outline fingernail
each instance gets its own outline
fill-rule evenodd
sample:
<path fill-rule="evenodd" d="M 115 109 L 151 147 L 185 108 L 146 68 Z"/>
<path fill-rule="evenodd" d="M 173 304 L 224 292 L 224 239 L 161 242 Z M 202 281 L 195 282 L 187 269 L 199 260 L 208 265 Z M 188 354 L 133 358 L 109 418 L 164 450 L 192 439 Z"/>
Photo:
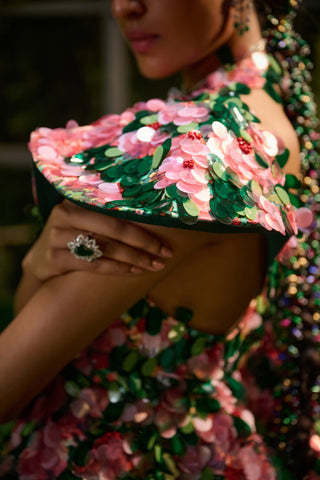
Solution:
<path fill-rule="evenodd" d="M 172 257 L 173 255 L 173 254 L 172 250 L 166 247 L 162 247 L 160 251 L 160 255 L 164 257 Z"/>
<path fill-rule="evenodd" d="M 165 267 L 165 264 L 162 262 L 158 260 L 154 260 L 153 259 L 152 264 L 153 269 L 158 270 L 159 270 Z"/>
<path fill-rule="evenodd" d="M 134 266 L 130 268 L 130 272 L 134 274 L 139 274 L 143 272 L 145 270 L 139 269 L 141 268 L 135 267 Z"/>

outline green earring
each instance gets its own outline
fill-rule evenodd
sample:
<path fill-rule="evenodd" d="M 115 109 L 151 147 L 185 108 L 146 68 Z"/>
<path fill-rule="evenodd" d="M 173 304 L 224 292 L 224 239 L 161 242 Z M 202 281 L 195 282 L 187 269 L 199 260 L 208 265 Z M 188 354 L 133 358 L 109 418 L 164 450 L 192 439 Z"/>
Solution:
<path fill-rule="evenodd" d="M 242 35 L 249 30 L 249 14 L 252 7 L 252 0 L 232 0 L 231 5 L 234 9 L 234 26 L 236 30 L 238 30 L 239 34 Z"/>

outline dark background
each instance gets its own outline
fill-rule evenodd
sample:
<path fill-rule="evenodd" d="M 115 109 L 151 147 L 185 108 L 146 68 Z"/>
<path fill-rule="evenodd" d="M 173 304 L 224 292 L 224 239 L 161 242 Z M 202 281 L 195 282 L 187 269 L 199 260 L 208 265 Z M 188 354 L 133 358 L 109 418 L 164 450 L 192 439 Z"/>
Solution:
<path fill-rule="evenodd" d="M 30 168 L 31 160 L 27 148 L 30 132 L 39 126 L 62 127 L 71 117 L 81 124 L 89 123 L 105 113 L 118 112 L 136 100 L 156 96 L 165 97 L 170 81 L 150 82 L 140 77 L 129 54 L 126 50 L 110 16 L 108 0 L 56 1 L 0 0 L 0 326 L 11 318 L 13 293 L 19 277 L 21 259 L 36 235 L 38 225 L 35 219 L 30 183 Z M 296 24 L 297 28 L 311 44 L 314 64 L 314 87 L 316 99 L 320 101 L 320 31 L 319 26 L 320 0 L 307 0 Z"/>

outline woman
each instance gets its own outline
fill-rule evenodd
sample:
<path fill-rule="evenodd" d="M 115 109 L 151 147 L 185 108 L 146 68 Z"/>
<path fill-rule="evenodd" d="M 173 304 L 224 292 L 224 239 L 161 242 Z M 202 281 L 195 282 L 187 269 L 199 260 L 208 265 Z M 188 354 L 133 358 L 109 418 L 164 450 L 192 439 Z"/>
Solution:
<path fill-rule="evenodd" d="M 84 210 L 66 201 L 54 208 L 41 237 L 24 261 L 25 271 L 17 296 L 17 317 L 0 337 L 0 381 L 5 395 L 1 400 L 1 417 L 4 422 L 26 409 L 14 426 L 9 443 L 4 447 L 3 478 L 219 478 L 274 479 L 276 474 L 261 437 L 255 433 L 254 417 L 242 401 L 240 375 L 236 367 L 243 353 L 251 346 L 248 320 L 236 324 L 250 301 L 261 289 L 267 265 L 265 258 L 270 239 L 264 230 L 295 231 L 295 219 L 283 188 L 284 177 L 274 162 L 282 160 L 291 179 L 300 169 L 298 140 L 282 106 L 273 99 L 279 96 L 274 78 L 261 81 L 269 68 L 256 11 L 251 4 L 218 0 L 162 2 L 114 0 L 111 7 L 145 77 L 161 78 L 182 70 L 185 93 L 171 104 L 156 101 L 135 107 L 119 117 L 103 120 L 84 130 L 71 124 L 65 133 L 42 130 L 34 134 L 31 146 L 40 171 L 54 184 L 58 177 L 60 194 L 91 209 L 116 211 L 115 218 Z M 228 45 L 236 64 L 229 70 L 221 69 L 221 48 Z M 143 158 L 147 166 L 140 166 L 138 194 L 132 194 L 136 172 L 128 164 L 136 158 Z M 235 150 L 239 153 L 227 173 L 216 157 Z M 93 261 L 80 263 L 64 246 L 71 241 L 70 251 Z M 136 200 L 142 193 L 152 207 L 150 212 L 142 201 L 137 212 Z M 253 158 L 260 166 L 257 184 L 253 183 Z M 78 238 L 79 233 L 93 234 L 102 251 L 89 239 Z M 245 175 L 250 175 L 250 187 L 239 197 L 243 188 Z M 37 172 L 39 194 L 46 180 Z M 224 228 L 210 228 L 214 216 L 214 223 L 230 223 Z M 75 191 L 74 177 L 87 186 Z M 276 209 L 280 200 L 284 206 L 282 220 Z M 236 213 L 228 197 L 241 204 Z M 245 207 L 257 209 L 257 216 L 247 211 L 244 219 Z M 68 159 L 61 170 L 61 151 Z M 259 128 L 253 125 L 256 115 L 261 121 Z M 210 168 L 205 165 L 203 157 L 210 159 Z M 139 228 L 132 220 L 146 223 Z M 243 234 L 242 223 L 250 227 Z M 238 171 L 237 158 L 244 168 Z M 47 252 L 54 252 L 56 257 L 47 257 Z M 162 192 L 159 206 L 157 189 Z M 194 227 L 198 217 L 201 228 Z M 75 150 L 73 139 L 80 142 Z"/>

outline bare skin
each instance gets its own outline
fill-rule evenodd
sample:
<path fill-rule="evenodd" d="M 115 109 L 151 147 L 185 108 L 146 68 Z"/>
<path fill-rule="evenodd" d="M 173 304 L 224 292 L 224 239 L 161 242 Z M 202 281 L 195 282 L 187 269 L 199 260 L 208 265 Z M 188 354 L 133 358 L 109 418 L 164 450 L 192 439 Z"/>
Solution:
<path fill-rule="evenodd" d="M 214 333 L 225 333 L 237 321 L 252 297 L 258 293 L 263 281 L 265 269 L 265 245 L 261 236 L 244 234 L 222 235 L 152 226 L 143 226 L 148 235 L 159 238 L 142 262 L 141 273 L 114 275 L 120 258 L 125 265 L 132 265 L 129 252 L 115 255 L 113 268 L 102 262 L 94 262 L 87 268 L 92 271 L 76 271 L 76 265 L 64 270 L 60 267 L 57 274 L 49 261 L 49 270 L 34 276 L 36 258 L 41 263 L 41 251 L 45 250 L 46 238 L 34 252 L 33 259 L 25 262 L 25 272 L 18 294 L 18 315 L 0 337 L 0 383 L 5 394 L 1 396 L 0 421 L 5 421 L 15 416 L 60 370 L 67 363 L 109 325 L 140 298 L 147 295 L 168 313 L 173 314 L 176 307 L 183 305 L 191 308 L 194 313 L 192 324 L 195 328 Z M 293 130 L 282 109 L 262 91 L 255 91 L 245 99 L 252 109 L 262 120 L 262 127 L 270 130 L 279 135 L 291 152 L 288 171 L 296 174 L 299 170 L 298 144 Z M 152 3 L 148 1 L 113 0 L 114 15 L 126 26 L 125 19 L 137 22 Z M 217 44 L 208 53 L 204 44 L 203 48 L 207 55 L 198 59 L 196 71 L 209 73 L 215 60 L 214 52 Z M 252 12 L 252 30 L 246 41 L 243 35 L 241 50 L 248 49 L 256 39 L 261 37 L 254 12 Z M 166 54 L 166 44 L 153 55 L 153 73 L 157 67 L 158 77 L 169 73 L 164 72 L 166 65 L 161 56 Z M 175 66 L 185 71 L 185 84 L 190 87 L 198 78 L 192 74 L 191 59 L 188 64 Z M 136 58 L 140 67 L 146 75 L 150 66 L 151 53 L 148 58 Z M 237 33 L 233 31 L 229 22 L 224 33 L 230 44 L 234 43 Z M 173 257 L 160 255 L 162 245 L 170 248 L 174 253 Z M 162 268 L 156 269 L 150 267 L 154 258 L 163 262 Z M 129 246 L 144 252 L 143 244 Z M 191 0 L 175 0 L 180 5 Z M 201 0 L 201 6 L 209 5 L 209 1 Z M 221 22 L 217 21 L 216 32 L 221 26 Z"/>

